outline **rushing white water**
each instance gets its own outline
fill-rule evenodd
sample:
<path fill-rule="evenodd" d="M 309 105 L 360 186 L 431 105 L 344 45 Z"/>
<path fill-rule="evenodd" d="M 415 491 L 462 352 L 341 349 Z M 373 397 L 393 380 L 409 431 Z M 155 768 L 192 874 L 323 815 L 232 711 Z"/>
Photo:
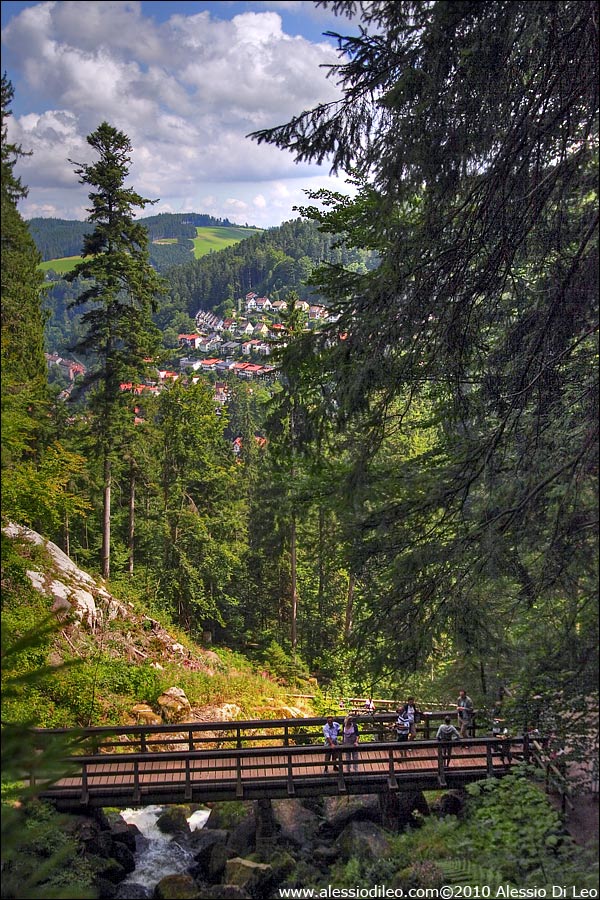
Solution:
<path fill-rule="evenodd" d="M 152 890 L 164 876 L 184 873 L 193 862 L 193 854 L 190 849 L 171 835 L 165 834 L 158 829 L 156 822 L 164 808 L 160 806 L 149 806 L 139 809 L 126 809 L 121 811 L 122 818 L 129 824 L 135 824 L 148 842 L 136 854 L 136 869 L 122 882 L 139 884 Z M 187 819 L 191 830 L 203 827 L 210 814 L 210 810 L 198 810 Z"/>

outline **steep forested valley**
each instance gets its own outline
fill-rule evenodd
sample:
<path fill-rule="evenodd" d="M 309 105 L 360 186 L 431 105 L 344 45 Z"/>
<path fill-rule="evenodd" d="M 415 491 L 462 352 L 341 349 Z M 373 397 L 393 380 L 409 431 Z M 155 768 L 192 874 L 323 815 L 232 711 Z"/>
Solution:
<path fill-rule="evenodd" d="M 141 707 L 160 721 L 158 698 L 177 685 L 197 718 L 267 719 L 328 715 L 343 697 L 415 699 L 422 710 L 455 710 L 459 688 L 468 691 L 484 734 L 500 719 L 511 736 L 535 730 L 558 761 L 576 807 L 597 792 L 598 629 L 597 566 L 597 62 L 593 63 L 593 3 L 481 4 L 467 14 L 461 4 L 409 4 L 421 30 L 398 49 L 397 32 L 410 29 L 393 11 L 408 4 L 371 3 L 361 11 L 366 30 L 340 67 L 346 92 L 335 113 L 324 107 L 253 138 L 355 173 L 353 198 L 320 191 L 296 218 L 194 260 L 189 253 L 198 226 L 234 227 L 204 214 L 140 216 L 150 202 L 127 186 L 133 148 L 127 135 L 105 121 L 87 137 L 96 159 L 75 172 L 90 191 L 93 212 L 87 222 L 22 218 L 18 205 L 28 191 L 14 171 L 24 150 L 7 138 L 13 86 L 2 79 L 2 512 L 3 808 L 7 815 L 4 897 L 119 897 L 98 851 L 84 856 L 74 823 L 63 828 L 23 779 L 33 765 L 54 772 L 65 747 L 39 755 L 30 729 L 139 724 Z M 571 885 L 565 896 L 597 896 L 597 869 L 544 796 L 544 779 L 526 764 L 504 778 L 477 781 L 447 810 L 438 792 L 426 800 L 439 816 L 412 815 L 377 851 L 290 841 L 263 896 L 278 896 L 279 887 L 371 886 L 386 882 L 403 890 L 493 884 L 548 893 L 461 896 L 551 896 L 552 885 Z M 66 256 L 82 257 L 69 273 L 41 272 L 40 262 Z M 300 812 L 313 815 L 334 831 L 322 798 Z M 435 111 L 436 122 L 411 115 L 417 101 Z M 450 47 L 436 40 L 442 27 L 456 34 Z M 218 897 L 222 881 L 192 895 Z M 373 71 L 383 98 L 375 113 Z M 257 886 L 227 896 L 262 896 Z"/>

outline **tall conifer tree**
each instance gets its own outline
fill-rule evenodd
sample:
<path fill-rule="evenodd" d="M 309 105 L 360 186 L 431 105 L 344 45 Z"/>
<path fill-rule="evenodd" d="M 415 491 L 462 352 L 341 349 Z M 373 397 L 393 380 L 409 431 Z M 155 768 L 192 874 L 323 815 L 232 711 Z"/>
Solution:
<path fill-rule="evenodd" d="M 38 268 L 40 257 L 26 225 L 17 208 L 17 202 L 27 196 L 27 190 L 13 171 L 19 158 L 27 155 L 19 145 L 9 142 L 7 124 L 14 92 L 11 82 L 3 74 L 1 85 L 1 205 L 2 227 L 1 237 L 2 255 L 1 285 L 2 293 L 1 366 L 2 372 L 2 466 L 11 466 L 32 452 L 41 417 L 40 406 L 45 402 L 47 381 L 44 353 L 44 319 L 41 304 L 44 277 Z"/>
<path fill-rule="evenodd" d="M 91 284 L 73 304 L 86 307 L 82 320 L 86 333 L 76 348 L 96 359 L 85 382 L 94 387 L 91 399 L 98 450 L 102 458 L 103 483 L 102 573 L 105 578 L 110 576 L 111 518 L 111 493 L 114 463 L 118 456 L 122 433 L 133 424 L 132 393 L 122 390 L 122 384 L 134 386 L 142 381 L 146 370 L 145 360 L 157 350 L 159 336 L 151 317 L 157 295 L 163 291 L 163 283 L 151 266 L 149 260 L 147 231 L 141 223 L 134 221 L 134 210 L 155 202 L 142 197 L 124 184 L 130 169 L 132 146 L 129 137 L 104 121 L 86 140 L 100 157 L 95 164 L 74 163 L 81 183 L 92 186 L 88 221 L 95 225 L 94 231 L 84 237 L 83 260 L 67 277 L 71 280 L 81 277 L 91 280 Z"/>

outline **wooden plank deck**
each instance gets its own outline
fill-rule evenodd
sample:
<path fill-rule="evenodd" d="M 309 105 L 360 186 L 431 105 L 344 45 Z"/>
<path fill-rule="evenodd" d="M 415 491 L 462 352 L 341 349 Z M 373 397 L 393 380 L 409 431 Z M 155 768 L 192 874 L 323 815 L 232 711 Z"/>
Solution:
<path fill-rule="evenodd" d="M 439 762 L 440 745 L 435 742 L 393 743 L 363 743 L 359 748 L 358 772 L 352 770 L 346 753 L 341 747 L 339 754 L 342 770 L 324 772 L 324 746 L 288 747 L 217 751 L 213 750 L 113 754 L 88 757 L 71 757 L 70 762 L 80 766 L 81 775 L 70 775 L 43 789 L 41 795 L 63 808 L 72 808 L 79 805 L 110 806 L 125 802 L 129 805 L 232 799 L 284 798 L 291 795 L 308 796 L 343 793 L 367 793 L 390 789 L 430 789 L 442 786 L 457 786 L 492 775 L 502 775 L 511 769 L 496 752 L 497 746 L 488 740 L 478 740 L 468 744 L 454 745 L 450 767 L 444 770 Z M 516 755 L 522 753 L 523 741 L 516 741 L 513 751 Z"/>

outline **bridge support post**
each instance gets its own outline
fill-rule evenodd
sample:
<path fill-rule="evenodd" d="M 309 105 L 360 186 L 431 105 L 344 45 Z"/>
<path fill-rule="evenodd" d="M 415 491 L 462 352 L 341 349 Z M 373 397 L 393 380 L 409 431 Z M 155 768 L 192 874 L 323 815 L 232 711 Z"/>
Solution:
<path fill-rule="evenodd" d="M 276 844 L 278 826 L 274 816 L 271 800 L 263 798 L 254 802 L 254 815 L 256 826 L 256 850 L 262 857 L 268 860 L 272 857 Z"/>
<path fill-rule="evenodd" d="M 399 831 L 400 822 L 398 793 L 388 789 L 379 793 L 378 798 L 382 826 L 387 829 L 394 832 Z"/>

